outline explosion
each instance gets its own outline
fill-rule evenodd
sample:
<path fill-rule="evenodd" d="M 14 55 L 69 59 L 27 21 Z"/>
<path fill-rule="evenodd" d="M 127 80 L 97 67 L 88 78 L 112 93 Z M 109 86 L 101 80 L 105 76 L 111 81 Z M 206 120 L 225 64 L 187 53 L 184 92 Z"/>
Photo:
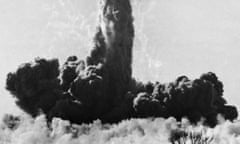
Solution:
<path fill-rule="evenodd" d="M 195 80 L 191 80 L 186 76 L 180 76 L 173 82 L 165 84 L 158 82 L 144 84 L 135 80 L 132 75 L 132 51 L 134 36 L 134 31 L 132 11 L 131 5 L 129 0 L 101 0 L 97 31 L 94 38 L 94 47 L 90 54 L 85 61 L 79 59 L 75 56 L 70 56 L 60 69 L 58 59 L 45 60 L 47 59 L 38 58 L 33 62 L 23 64 L 18 68 L 16 72 L 9 73 L 7 77 L 6 87 L 16 99 L 16 104 L 27 113 L 36 118 L 39 114 L 45 114 L 50 122 L 55 116 L 76 124 L 89 123 L 99 119 L 104 123 L 113 123 L 130 118 L 164 117 L 162 118 L 174 117 L 178 120 L 187 117 L 192 123 L 196 123 L 203 119 L 205 125 L 214 126 L 217 124 L 217 115 L 220 114 L 226 119 L 233 121 L 238 115 L 236 107 L 229 105 L 223 97 L 223 84 L 214 73 L 210 72 L 204 74 Z"/>

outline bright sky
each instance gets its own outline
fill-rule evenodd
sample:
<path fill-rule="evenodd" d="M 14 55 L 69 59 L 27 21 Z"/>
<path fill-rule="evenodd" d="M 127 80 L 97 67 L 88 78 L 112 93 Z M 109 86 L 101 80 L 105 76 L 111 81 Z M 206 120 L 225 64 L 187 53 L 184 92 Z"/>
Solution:
<path fill-rule="evenodd" d="M 238 90 L 240 89 L 240 14 L 240 1 L 238 0 L 180 0 L 134 0 L 134 11 L 136 34 L 134 52 L 134 75 L 140 79 L 165 82 L 174 80 L 179 75 L 187 75 L 191 78 L 199 77 L 204 72 L 212 71 L 216 73 L 223 82 L 225 87 L 225 96 L 229 101 L 229 103 L 240 105 L 240 99 Z M 63 60 L 68 56 L 74 54 L 84 58 L 90 49 L 96 21 L 97 5 L 96 0 L 27 0 L 0 0 L 0 65 L 1 69 L 0 74 L 0 95 L 2 98 L 0 102 L 0 115 L 6 112 L 18 112 L 11 95 L 4 89 L 5 85 L 6 74 L 11 71 L 15 71 L 19 64 L 33 60 L 37 56 L 50 58 L 57 57 Z"/>

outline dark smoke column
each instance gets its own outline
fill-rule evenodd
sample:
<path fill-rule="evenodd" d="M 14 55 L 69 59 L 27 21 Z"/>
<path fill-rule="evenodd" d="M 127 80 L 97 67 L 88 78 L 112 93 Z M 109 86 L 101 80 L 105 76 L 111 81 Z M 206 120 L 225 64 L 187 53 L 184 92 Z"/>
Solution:
<path fill-rule="evenodd" d="M 134 34 L 132 10 L 129 0 L 101 0 L 100 2 L 99 23 L 97 32 L 95 36 L 95 46 L 93 50 L 87 60 L 88 65 L 95 65 L 102 64 L 103 68 L 103 77 L 105 81 L 106 87 L 106 95 L 110 96 L 110 102 L 113 102 L 113 105 L 127 92 L 132 73 L 132 67 L 131 69 L 132 59 L 132 50 Z"/>
<path fill-rule="evenodd" d="M 238 117 L 238 112 L 236 107 L 231 105 L 226 105 L 226 101 L 223 97 L 223 84 L 214 73 L 211 72 L 204 74 L 199 78 L 192 80 L 185 76 L 178 77 L 176 81 L 165 84 L 159 83 L 161 82 L 144 84 L 136 81 L 132 77 L 132 71 L 131 67 L 132 59 L 132 50 L 134 34 L 133 22 L 131 6 L 129 0 L 101 0 L 99 18 L 99 23 L 94 40 L 94 48 L 87 60 L 87 67 L 85 67 L 85 63 L 74 56 L 70 56 L 64 64 L 62 70 L 59 72 L 59 64 L 57 59 L 49 60 L 37 58 L 34 62 L 26 63 L 19 67 L 16 72 L 12 72 L 8 74 L 6 84 L 6 89 L 10 91 L 16 99 L 17 105 L 31 116 L 35 117 L 42 113 L 47 115 L 48 120 L 52 120 L 52 118 L 57 117 L 76 123 L 89 123 L 99 118 L 103 123 L 112 123 L 131 118 L 164 117 L 166 118 L 172 116 L 179 120 L 185 117 L 189 118 L 190 122 L 197 123 L 203 116 L 206 120 L 205 123 L 210 126 L 215 126 L 217 123 L 216 115 L 221 114 L 227 119 L 232 121 Z"/>

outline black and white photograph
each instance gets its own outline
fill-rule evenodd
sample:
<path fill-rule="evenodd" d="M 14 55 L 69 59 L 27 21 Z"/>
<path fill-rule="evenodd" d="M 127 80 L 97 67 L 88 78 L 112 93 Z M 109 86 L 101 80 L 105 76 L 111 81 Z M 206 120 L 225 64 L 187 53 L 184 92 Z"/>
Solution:
<path fill-rule="evenodd" d="M 0 0 L 0 133 L 0 144 L 240 144 L 240 120 L 239 116 L 240 104 L 240 45 L 240 0 L 234 0 Z"/>

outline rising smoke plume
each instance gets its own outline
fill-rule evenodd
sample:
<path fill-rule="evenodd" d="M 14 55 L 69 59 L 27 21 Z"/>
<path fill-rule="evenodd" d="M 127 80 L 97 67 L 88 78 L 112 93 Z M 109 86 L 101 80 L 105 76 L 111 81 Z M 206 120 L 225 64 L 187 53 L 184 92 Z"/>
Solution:
<path fill-rule="evenodd" d="M 237 110 L 235 106 L 226 105 L 226 101 L 223 97 L 223 85 L 214 73 L 210 72 L 202 75 L 199 79 L 191 80 L 185 76 L 180 76 L 173 82 L 165 84 L 158 82 L 154 84 L 150 82 L 146 84 L 136 81 L 132 76 L 132 51 L 134 35 L 133 19 L 131 6 L 129 0 L 101 0 L 99 16 L 99 23 L 96 34 L 94 38 L 94 47 L 90 54 L 86 59 L 86 63 L 75 56 L 70 56 L 60 69 L 59 64 L 57 59 L 48 60 L 42 59 L 37 59 L 33 62 L 24 64 L 15 72 L 8 74 L 6 87 L 16 98 L 16 102 L 19 107 L 29 114 L 34 117 L 42 113 L 47 115 L 48 120 L 58 117 L 76 123 L 88 123 L 98 119 L 105 123 L 109 123 L 118 122 L 124 119 L 133 118 L 160 117 L 168 118 L 172 116 L 179 120 L 186 116 L 191 122 L 196 123 L 204 118 L 207 125 L 214 126 L 217 124 L 217 115 L 222 114 L 226 119 L 233 120 L 238 116 Z"/>

